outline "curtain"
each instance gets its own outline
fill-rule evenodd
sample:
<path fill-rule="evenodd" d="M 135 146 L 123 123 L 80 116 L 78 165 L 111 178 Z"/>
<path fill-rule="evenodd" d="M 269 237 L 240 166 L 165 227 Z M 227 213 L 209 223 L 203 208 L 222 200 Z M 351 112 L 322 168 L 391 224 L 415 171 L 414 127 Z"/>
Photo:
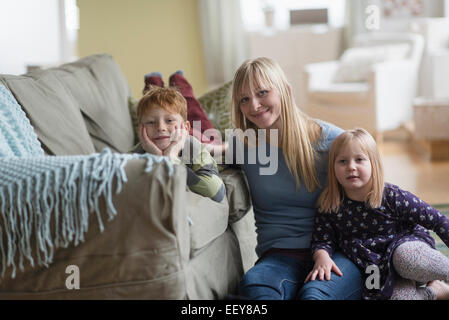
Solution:
<path fill-rule="evenodd" d="M 236 70 L 248 56 L 248 51 L 245 38 L 245 33 L 241 16 L 240 0 L 199 0 L 199 7 L 205 59 L 206 63 L 207 80 L 210 88 L 217 87 L 233 79 Z"/>

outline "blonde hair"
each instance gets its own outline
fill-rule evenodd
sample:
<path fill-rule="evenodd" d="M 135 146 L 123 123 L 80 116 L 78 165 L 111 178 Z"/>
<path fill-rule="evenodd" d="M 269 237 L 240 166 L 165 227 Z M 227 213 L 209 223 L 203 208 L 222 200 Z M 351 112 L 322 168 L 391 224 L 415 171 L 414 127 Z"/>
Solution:
<path fill-rule="evenodd" d="M 184 121 L 188 120 L 187 119 L 187 104 L 186 100 L 179 91 L 174 88 L 170 87 L 166 88 L 166 87 L 151 86 L 146 90 L 144 95 L 139 102 L 137 108 L 137 118 L 139 123 L 140 123 L 144 114 L 150 110 L 155 107 L 159 107 L 171 113 L 180 114 Z"/>
<path fill-rule="evenodd" d="M 246 119 L 240 108 L 240 97 L 244 87 L 248 86 L 253 93 L 256 88 L 268 88 L 276 90 L 280 96 L 281 104 L 281 110 L 280 119 L 282 128 L 281 133 L 281 146 L 287 166 L 295 179 L 297 188 L 300 188 L 300 179 L 301 177 L 308 191 L 313 191 L 319 184 L 315 166 L 315 151 L 312 144 L 317 141 L 321 134 L 321 127 L 313 120 L 306 115 L 297 107 L 292 94 L 290 85 L 284 73 L 278 64 L 271 59 L 262 57 L 260 58 L 247 60 L 241 65 L 235 74 L 233 82 L 232 94 L 233 112 L 233 120 L 236 127 L 244 131 L 248 129 L 258 129 L 254 124 Z"/>
<path fill-rule="evenodd" d="M 372 136 L 364 129 L 359 128 L 353 128 L 355 129 L 343 131 L 333 142 L 330 148 L 329 153 L 328 183 L 326 187 L 323 191 L 318 200 L 318 210 L 321 212 L 337 212 L 342 202 L 345 193 L 343 188 L 337 180 L 335 172 L 335 162 L 338 155 L 342 149 L 351 143 L 357 143 L 365 154 L 366 153 L 370 160 L 372 169 L 371 180 L 371 188 L 365 201 L 370 207 L 375 208 L 380 207 L 384 188 L 384 179 L 382 163 L 376 143 Z"/>

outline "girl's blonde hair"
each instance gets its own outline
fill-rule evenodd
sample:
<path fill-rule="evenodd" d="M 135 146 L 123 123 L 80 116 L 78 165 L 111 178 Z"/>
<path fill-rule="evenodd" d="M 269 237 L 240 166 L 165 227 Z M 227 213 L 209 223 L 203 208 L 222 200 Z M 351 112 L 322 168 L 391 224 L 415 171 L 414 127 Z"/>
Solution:
<path fill-rule="evenodd" d="M 335 169 L 335 162 L 337 157 L 341 150 L 351 143 L 357 143 L 365 154 L 369 157 L 372 169 L 371 182 L 371 188 L 365 201 L 370 207 L 375 208 L 380 207 L 384 188 L 384 179 L 382 163 L 376 143 L 372 136 L 364 129 L 359 128 L 353 128 L 355 129 L 343 131 L 333 142 L 330 148 L 329 153 L 328 183 L 326 187 L 323 191 L 318 200 L 318 210 L 321 212 L 337 212 L 341 204 L 345 194 L 344 190 L 336 178 Z"/>
<path fill-rule="evenodd" d="M 321 127 L 312 119 L 307 116 L 297 107 L 292 94 L 291 87 L 284 73 L 278 64 L 271 59 L 262 57 L 245 61 L 236 72 L 233 80 L 232 97 L 233 111 L 232 115 L 235 126 L 244 131 L 248 129 L 258 129 L 254 124 L 246 119 L 240 108 L 240 104 L 241 94 L 244 87 L 248 86 L 252 93 L 258 88 L 271 89 L 275 89 L 279 94 L 281 101 L 281 112 L 280 116 L 281 126 L 281 146 L 286 163 L 290 171 L 295 179 L 297 188 L 300 188 L 300 179 L 301 177 L 308 191 L 313 191 L 319 184 L 315 166 L 315 153 L 313 145 L 319 138 L 321 134 Z"/>

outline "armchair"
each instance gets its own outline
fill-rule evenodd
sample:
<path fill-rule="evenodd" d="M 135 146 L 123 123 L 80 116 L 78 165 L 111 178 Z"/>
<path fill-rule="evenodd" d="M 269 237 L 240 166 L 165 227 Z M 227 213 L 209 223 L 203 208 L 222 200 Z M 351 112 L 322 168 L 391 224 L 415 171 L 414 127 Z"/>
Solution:
<path fill-rule="evenodd" d="M 408 33 L 366 33 L 355 36 L 353 46 L 344 53 L 339 61 L 332 61 L 310 64 L 306 65 L 303 70 L 303 103 L 302 108 L 310 116 L 331 122 L 345 129 L 357 126 L 365 128 L 379 140 L 383 131 L 397 128 L 405 121 L 412 118 L 412 102 L 417 92 L 418 71 L 423 50 L 423 39 L 421 35 Z"/>
<path fill-rule="evenodd" d="M 421 67 L 421 75 L 419 83 L 420 91 L 420 96 L 435 98 L 445 98 L 449 97 L 449 18 L 424 18 L 413 21 L 409 26 L 411 30 L 420 34 L 424 37 L 425 44 L 424 49 Z"/>

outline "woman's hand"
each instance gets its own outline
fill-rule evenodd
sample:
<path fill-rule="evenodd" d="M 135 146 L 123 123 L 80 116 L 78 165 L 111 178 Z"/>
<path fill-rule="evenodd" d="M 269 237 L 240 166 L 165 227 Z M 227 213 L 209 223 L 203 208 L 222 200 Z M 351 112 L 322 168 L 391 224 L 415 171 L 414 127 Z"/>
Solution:
<path fill-rule="evenodd" d="M 322 280 L 325 278 L 327 281 L 331 279 L 331 271 L 334 271 L 337 275 L 342 276 L 343 274 L 335 263 L 330 257 L 326 250 L 320 249 L 315 252 L 313 256 L 315 263 L 315 265 L 306 278 L 304 284 L 310 280 L 314 281 L 318 275 L 318 280 Z"/>
<path fill-rule="evenodd" d="M 143 149 L 147 152 L 151 154 L 158 155 L 163 155 L 162 150 L 157 147 L 150 139 L 148 136 L 144 126 L 141 124 L 139 124 L 138 129 L 139 139 L 141 143 Z"/>
<path fill-rule="evenodd" d="M 170 137 L 170 141 L 171 141 L 170 145 L 163 151 L 163 156 L 167 156 L 171 159 L 177 158 L 179 154 L 184 147 L 185 142 L 188 135 L 188 131 L 187 131 L 184 123 L 182 123 L 180 129 L 176 126 Z"/>
<path fill-rule="evenodd" d="M 225 153 L 229 146 L 227 142 L 226 142 L 222 144 L 217 144 L 217 145 L 212 143 L 210 144 L 203 143 L 203 144 L 208 152 L 213 156 L 214 156 L 218 157 L 223 155 Z"/>

